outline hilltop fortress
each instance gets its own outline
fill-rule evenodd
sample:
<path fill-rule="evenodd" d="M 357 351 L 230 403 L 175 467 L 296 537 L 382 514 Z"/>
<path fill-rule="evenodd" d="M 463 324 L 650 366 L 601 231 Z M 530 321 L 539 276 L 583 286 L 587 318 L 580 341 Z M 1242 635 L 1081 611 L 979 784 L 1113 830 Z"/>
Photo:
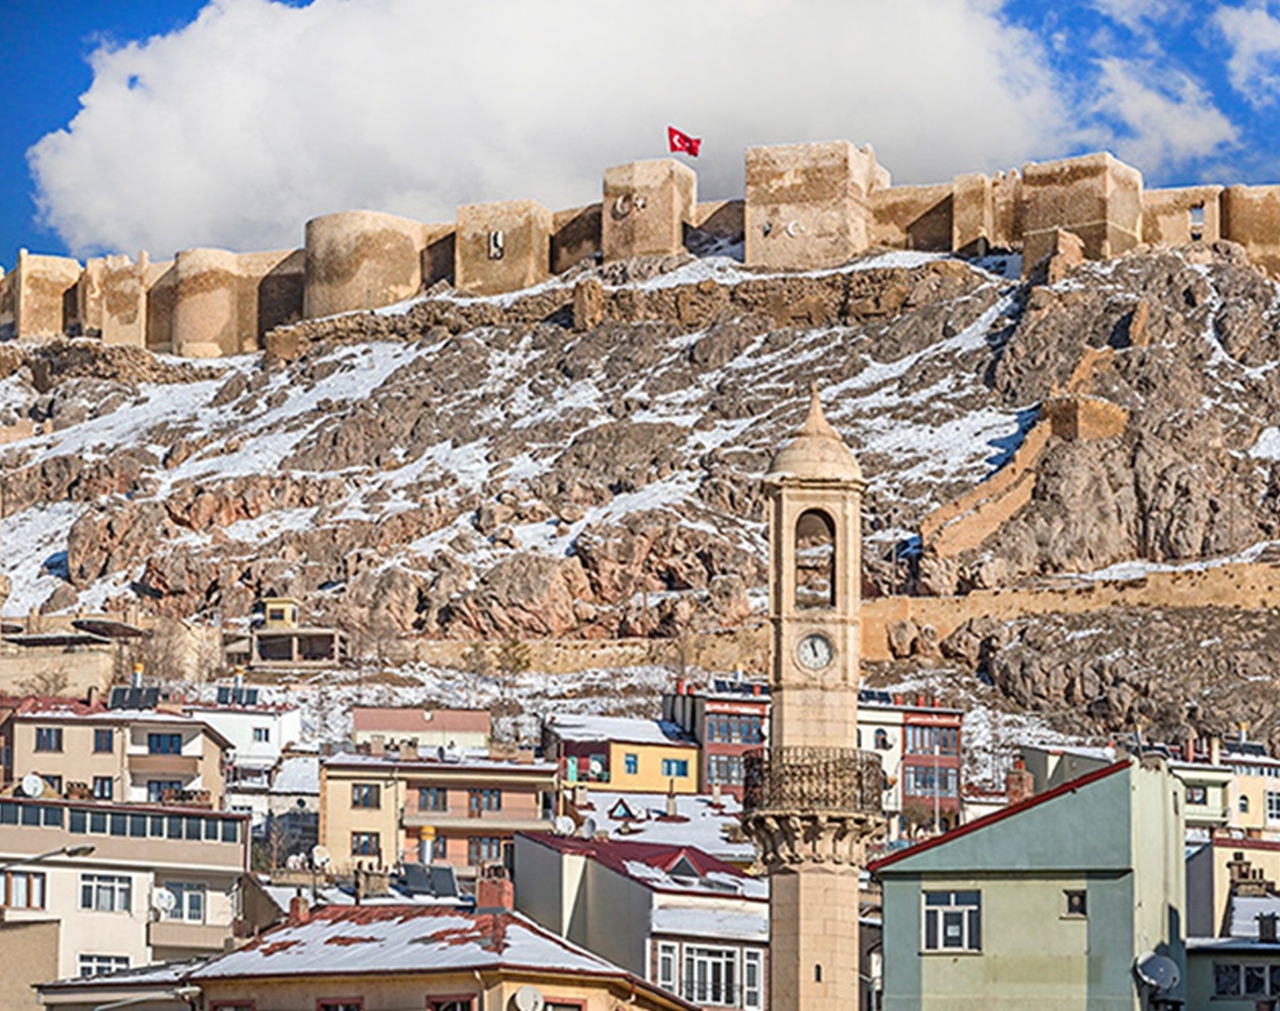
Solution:
<path fill-rule="evenodd" d="M 777 271 L 832 268 L 873 249 L 903 249 L 977 256 L 996 250 L 1021 251 L 1025 275 L 1054 253 L 1103 260 L 1142 246 L 1175 246 L 1226 239 L 1241 245 L 1258 266 L 1280 277 L 1280 186 L 1208 186 L 1144 190 L 1141 172 L 1106 153 L 1025 165 L 1020 172 L 962 175 L 935 185 L 894 186 L 870 148 L 840 141 L 747 149 L 745 199 L 698 203 L 696 173 L 673 158 L 636 162 L 605 170 L 601 203 L 554 212 L 529 199 L 460 206 L 453 223 L 426 223 L 372 211 L 345 211 L 307 221 L 303 249 L 248 253 L 204 248 L 181 251 L 170 261 L 152 262 L 147 254 L 78 260 L 19 251 L 16 267 L 0 279 L 0 337 L 77 335 L 199 358 L 256 351 L 270 329 L 297 321 L 389 306 L 446 281 L 465 294 L 493 295 L 529 287 L 585 261 L 681 254 L 697 242 L 741 243 L 746 265 Z"/>

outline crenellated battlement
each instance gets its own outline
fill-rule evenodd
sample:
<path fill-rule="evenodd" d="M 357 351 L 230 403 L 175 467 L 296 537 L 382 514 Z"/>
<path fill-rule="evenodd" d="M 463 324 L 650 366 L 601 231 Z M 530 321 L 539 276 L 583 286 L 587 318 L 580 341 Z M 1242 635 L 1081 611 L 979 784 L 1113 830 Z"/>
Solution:
<path fill-rule="evenodd" d="M 536 284 L 586 261 L 614 262 L 640 256 L 670 256 L 720 243 L 740 246 L 746 265 L 777 271 L 833 268 L 874 249 L 901 249 L 975 256 L 998 250 L 1022 253 L 1025 276 L 1061 249 L 1065 231 L 1085 259 L 1103 260 L 1138 248 L 1231 240 L 1272 276 L 1280 276 L 1280 186 L 1206 186 L 1144 190 L 1141 172 L 1105 152 L 1023 166 L 1019 172 L 962 175 L 931 185 L 895 186 L 870 147 L 839 141 L 747 149 L 745 199 L 698 203 L 696 173 L 674 158 L 635 162 L 605 170 L 600 203 L 554 212 L 529 199 L 460 206 L 453 222 L 428 223 L 368 210 L 338 212 L 307 221 L 301 249 L 246 253 L 212 249 L 183 250 L 167 263 L 112 255 L 86 261 L 19 251 L 15 269 L 0 277 L 0 337 L 80 335 L 198 358 L 258 351 L 267 332 L 282 324 L 393 305 L 444 282 L 475 295 L 503 294 Z"/>

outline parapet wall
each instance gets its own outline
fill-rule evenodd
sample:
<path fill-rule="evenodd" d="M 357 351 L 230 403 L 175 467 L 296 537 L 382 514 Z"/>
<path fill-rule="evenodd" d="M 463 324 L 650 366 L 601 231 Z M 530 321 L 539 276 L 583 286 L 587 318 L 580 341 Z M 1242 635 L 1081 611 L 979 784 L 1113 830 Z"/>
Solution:
<path fill-rule="evenodd" d="M 870 147 L 834 141 L 748 149 L 745 199 L 697 203 L 697 178 L 687 164 L 668 158 L 616 166 L 604 171 L 601 202 L 554 212 L 527 199 L 459 207 L 454 222 L 430 224 L 373 211 L 345 211 L 309 221 L 302 249 L 250 254 L 210 249 L 181 250 L 172 261 L 152 263 L 147 256 L 97 258 L 87 262 L 20 251 L 13 271 L 0 276 L 0 338 L 74 334 L 199 357 L 258 350 L 271 329 L 289 322 L 386 307 L 447 281 L 474 295 L 500 294 L 523 288 L 584 263 L 741 245 L 747 265 L 772 270 L 811 270 L 837 266 L 874 249 L 907 249 L 978 257 L 992 250 L 1021 251 L 1025 277 L 1062 250 L 1067 232 L 1085 259 L 1107 259 L 1139 247 L 1232 241 L 1242 245 L 1255 264 L 1280 278 L 1280 186 L 1196 186 L 1144 191 L 1141 172 L 1104 152 L 1025 166 L 1019 171 L 965 174 L 931 185 L 895 186 Z M 1070 269 L 1074 258 L 1058 256 L 1049 280 Z"/>

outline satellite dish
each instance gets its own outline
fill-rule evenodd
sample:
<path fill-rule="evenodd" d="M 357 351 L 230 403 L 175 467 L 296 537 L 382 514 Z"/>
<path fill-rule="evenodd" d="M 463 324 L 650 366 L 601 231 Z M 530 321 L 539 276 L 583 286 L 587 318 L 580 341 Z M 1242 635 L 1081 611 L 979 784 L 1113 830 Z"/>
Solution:
<path fill-rule="evenodd" d="M 599 758 L 592 757 L 589 762 L 589 769 L 592 776 L 597 777 L 602 776 L 604 769 L 603 764 Z"/>
<path fill-rule="evenodd" d="M 25 775 L 21 782 L 21 787 L 23 795 L 27 797 L 38 797 L 42 795 L 46 784 L 42 777 L 36 773 L 32 772 Z"/>
<path fill-rule="evenodd" d="M 332 860 L 329 850 L 323 844 L 318 844 L 313 846 L 310 853 L 312 866 L 321 869 L 328 867 Z"/>
<path fill-rule="evenodd" d="M 598 829 L 598 825 L 595 819 L 588 817 L 582 824 L 580 831 L 581 838 L 590 839 L 594 838 Z"/>
<path fill-rule="evenodd" d="M 152 896 L 152 904 L 154 908 L 163 914 L 168 914 L 176 907 L 177 903 L 176 895 L 168 889 L 161 887 L 154 890 Z"/>
<path fill-rule="evenodd" d="M 574 828 L 573 820 L 567 816 L 561 815 L 556 818 L 553 823 L 553 827 L 556 834 L 564 836 L 571 835 Z"/>
<path fill-rule="evenodd" d="M 1135 973 L 1141 982 L 1160 992 L 1168 992 L 1176 988 L 1180 980 L 1179 966 L 1171 958 L 1152 952 L 1147 952 L 1138 958 L 1135 965 Z"/>
<path fill-rule="evenodd" d="M 512 1002 L 516 1011 L 543 1011 L 545 1004 L 544 997 L 538 989 L 529 985 L 519 987 L 513 996 Z"/>

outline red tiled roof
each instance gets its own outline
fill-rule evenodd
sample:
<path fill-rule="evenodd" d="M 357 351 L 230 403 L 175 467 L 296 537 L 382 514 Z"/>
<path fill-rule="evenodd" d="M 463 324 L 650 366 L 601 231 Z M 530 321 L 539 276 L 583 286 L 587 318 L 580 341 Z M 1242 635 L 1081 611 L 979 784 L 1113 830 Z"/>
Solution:
<path fill-rule="evenodd" d="M 427 710 L 407 707 L 353 707 L 352 714 L 354 731 L 375 733 L 390 732 L 411 733 L 420 732 L 488 733 L 490 729 L 490 713 L 486 710 L 454 709 Z"/>
<path fill-rule="evenodd" d="M 1131 762 L 1125 759 L 1082 776 L 1020 802 L 991 813 L 947 833 L 932 838 L 869 863 L 867 868 L 872 874 L 889 865 L 942 845 L 1066 794 L 1128 768 Z"/>

